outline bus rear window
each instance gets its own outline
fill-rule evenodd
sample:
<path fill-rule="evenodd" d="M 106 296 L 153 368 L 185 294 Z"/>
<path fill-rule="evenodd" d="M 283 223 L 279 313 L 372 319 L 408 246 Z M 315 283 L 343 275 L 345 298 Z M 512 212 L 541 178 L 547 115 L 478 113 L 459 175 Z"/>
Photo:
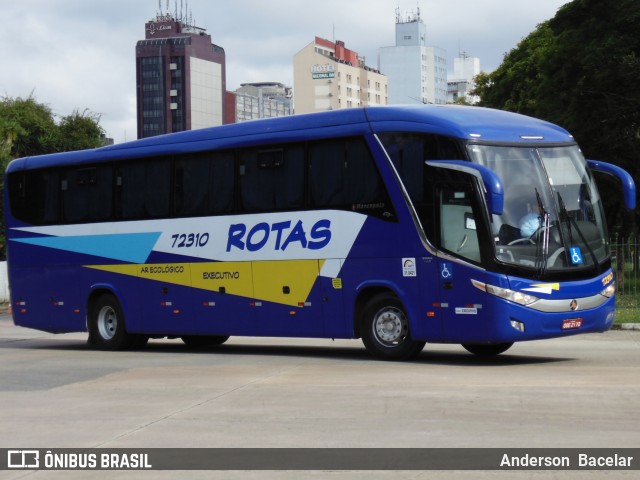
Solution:
<path fill-rule="evenodd" d="M 54 224 L 59 222 L 60 188 L 60 176 L 57 170 L 32 170 L 34 171 L 12 173 L 8 178 L 9 198 L 12 213 L 15 218 L 33 225 Z"/>

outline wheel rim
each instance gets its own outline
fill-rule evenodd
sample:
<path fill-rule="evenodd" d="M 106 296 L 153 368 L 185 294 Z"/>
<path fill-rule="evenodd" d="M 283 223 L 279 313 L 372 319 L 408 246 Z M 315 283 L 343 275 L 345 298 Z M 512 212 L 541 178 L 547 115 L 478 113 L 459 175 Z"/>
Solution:
<path fill-rule="evenodd" d="M 408 322 L 403 312 L 397 308 L 391 307 L 385 307 L 377 312 L 374 318 L 373 325 L 373 332 L 376 339 L 381 345 L 389 347 L 396 346 L 405 339 L 408 331 Z"/>
<path fill-rule="evenodd" d="M 99 333 L 102 338 L 106 340 L 111 340 L 115 336 L 117 329 L 118 320 L 115 311 L 112 307 L 108 306 L 104 306 L 98 313 L 97 324 Z"/>

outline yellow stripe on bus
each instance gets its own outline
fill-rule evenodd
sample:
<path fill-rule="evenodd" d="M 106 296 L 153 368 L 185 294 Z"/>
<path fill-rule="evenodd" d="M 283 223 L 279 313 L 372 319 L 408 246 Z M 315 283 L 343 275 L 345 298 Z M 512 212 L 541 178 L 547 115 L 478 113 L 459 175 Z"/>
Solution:
<path fill-rule="evenodd" d="M 179 285 L 228 294 L 293 306 L 298 306 L 307 300 L 324 261 L 312 260 L 287 260 L 281 261 L 234 262 L 216 262 L 165 264 L 86 265 L 87 268 Z"/>

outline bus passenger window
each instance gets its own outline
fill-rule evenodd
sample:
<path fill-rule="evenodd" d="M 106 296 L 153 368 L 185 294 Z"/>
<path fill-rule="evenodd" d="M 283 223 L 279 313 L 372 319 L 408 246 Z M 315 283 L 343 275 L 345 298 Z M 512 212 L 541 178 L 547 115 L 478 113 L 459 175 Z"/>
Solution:
<path fill-rule="evenodd" d="M 240 193 L 242 209 L 245 212 L 254 212 L 292 210 L 304 208 L 304 170 L 305 166 L 303 145 L 288 145 L 284 147 L 246 150 L 240 154 Z"/>
<path fill-rule="evenodd" d="M 67 170 L 62 185 L 63 220 L 67 222 L 83 222 L 102 221 L 110 219 L 112 215 L 113 200 L 112 169 L 110 165 L 93 166 Z"/>
<path fill-rule="evenodd" d="M 230 213 L 233 209 L 234 185 L 234 154 L 228 153 L 203 152 L 203 153 L 184 155 L 177 158 L 175 166 L 174 194 L 175 198 L 175 214 L 179 216 L 200 216 Z"/>
<path fill-rule="evenodd" d="M 121 218 L 126 219 L 149 218 L 166 218 L 170 216 L 171 188 L 171 160 L 166 159 L 146 159 L 134 161 L 121 166 L 119 180 L 120 192 Z"/>
<path fill-rule="evenodd" d="M 324 142 L 313 145 L 310 149 L 310 178 L 309 183 L 311 198 L 311 206 L 318 208 L 341 208 L 345 205 L 344 184 L 344 172 L 346 161 L 346 157 L 343 142 Z"/>
<path fill-rule="evenodd" d="M 319 142 L 311 145 L 309 152 L 310 163 L 309 168 L 309 180 L 310 200 L 312 208 L 334 208 L 348 210 L 379 217 L 387 220 L 395 218 L 394 211 L 372 155 L 364 139 L 360 138 L 353 138 Z"/>

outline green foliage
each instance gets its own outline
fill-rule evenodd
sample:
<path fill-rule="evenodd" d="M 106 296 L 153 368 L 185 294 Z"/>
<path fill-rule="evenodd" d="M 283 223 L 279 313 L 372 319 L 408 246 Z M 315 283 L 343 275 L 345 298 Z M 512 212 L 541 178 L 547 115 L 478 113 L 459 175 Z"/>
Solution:
<path fill-rule="evenodd" d="M 637 87 L 640 70 L 640 4 L 637 0 L 617 0 L 613 2 L 598 0 L 575 0 L 561 7 L 555 17 L 541 24 L 506 55 L 500 67 L 490 74 L 481 74 L 477 79 L 476 93 L 481 97 L 480 105 L 514 111 L 545 119 L 561 125 L 570 131 L 581 146 L 586 157 L 599 159 L 619 165 L 628 170 L 635 179 L 640 178 L 640 167 L 637 160 L 640 155 L 640 91 Z M 610 207 L 621 234 L 628 233 L 632 224 L 621 206 L 620 195 L 613 192 L 602 196 L 614 201 Z"/>
<path fill-rule="evenodd" d="M 481 105 L 532 115 L 535 115 L 538 102 L 536 92 L 544 80 L 544 75 L 541 67 L 553 40 L 553 35 L 547 23 L 540 24 L 537 29 L 519 43 L 518 47 L 506 54 L 503 62 L 498 69 L 490 74 L 481 74 L 476 80 L 476 94 L 481 97 Z"/>
<path fill-rule="evenodd" d="M 77 109 L 72 114 L 62 118 L 59 125 L 59 150 L 65 151 L 94 148 L 102 144 L 102 139 L 103 131 L 99 124 L 100 116 L 87 110 L 80 114 Z"/>
<path fill-rule="evenodd" d="M 98 147 L 103 143 L 101 138 L 103 131 L 99 124 L 100 116 L 86 110 L 81 113 L 77 110 L 70 115 L 62 117 L 57 123 L 54 114 L 48 106 L 37 102 L 33 95 L 25 99 L 19 98 L 3 97 L 0 101 L 0 158 L 4 163 L 8 159 L 58 152 Z"/>

